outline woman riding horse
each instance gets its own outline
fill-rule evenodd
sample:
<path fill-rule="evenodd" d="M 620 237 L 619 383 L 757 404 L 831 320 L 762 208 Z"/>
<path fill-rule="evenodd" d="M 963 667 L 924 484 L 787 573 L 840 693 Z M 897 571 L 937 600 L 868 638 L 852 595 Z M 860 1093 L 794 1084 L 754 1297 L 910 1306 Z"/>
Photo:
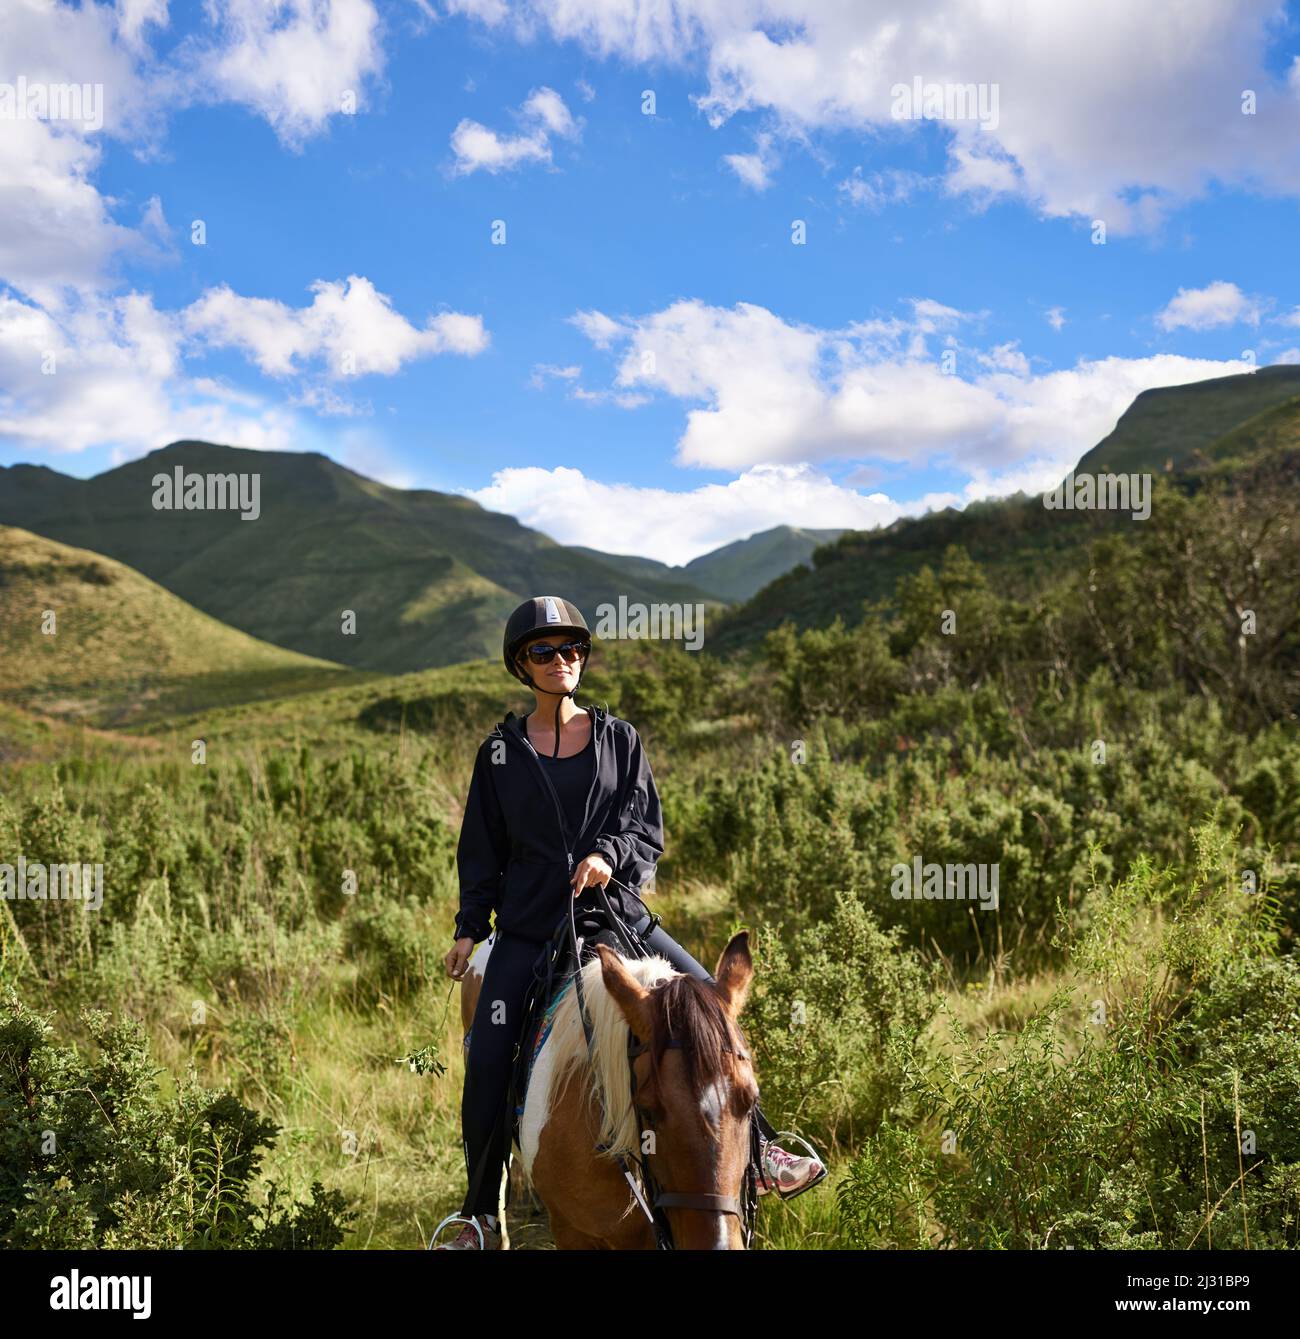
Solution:
<path fill-rule="evenodd" d="M 496 1211 L 510 1133 L 499 1118 L 504 1108 L 534 965 L 566 913 L 569 895 L 589 907 L 603 888 L 618 915 L 679 971 L 713 983 L 709 971 L 656 925 L 637 898 L 620 890 L 648 882 L 663 851 L 662 817 L 655 784 L 636 728 L 598 708 L 577 708 L 573 701 L 591 649 L 590 634 L 580 609 L 564 599 L 546 596 L 526 600 L 508 619 L 503 640 L 504 665 L 535 695 L 535 709 L 526 719 L 508 715 L 478 749 L 456 853 L 461 893 L 453 946 L 444 959 L 451 978 L 463 979 L 473 948 L 489 934 L 489 914 L 495 914 L 494 937 L 470 1030 L 462 1108 L 463 1144 L 470 1187 L 462 1212 L 467 1223 L 457 1237 L 438 1249 L 500 1248 L 501 1239 Z M 774 1143 L 775 1131 L 758 1109 L 761 1155 L 756 1179 L 760 1195 L 774 1189 L 787 1199 L 824 1179 L 827 1171 L 816 1158 L 794 1156 Z"/>

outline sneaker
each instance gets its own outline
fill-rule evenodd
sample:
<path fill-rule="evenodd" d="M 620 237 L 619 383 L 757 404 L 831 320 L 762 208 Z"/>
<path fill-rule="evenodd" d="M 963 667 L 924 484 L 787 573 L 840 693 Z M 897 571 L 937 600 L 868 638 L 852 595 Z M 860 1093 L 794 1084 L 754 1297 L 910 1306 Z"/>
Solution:
<path fill-rule="evenodd" d="M 757 1193 L 761 1196 L 775 1189 L 784 1199 L 810 1188 L 826 1176 L 826 1168 L 817 1158 L 810 1156 L 804 1157 L 794 1156 L 770 1141 L 763 1144 L 762 1173 L 757 1179 Z"/>
<path fill-rule="evenodd" d="M 495 1230 L 480 1217 L 478 1221 L 482 1229 L 483 1243 L 481 1248 L 478 1232 L 473 1224 L 467 1221 L 460 1232 L 454 1240 L 439 1245 L 434 1249 L 462 1250 L 501 1249 L 501 1234 L 499 1230 Z"/>

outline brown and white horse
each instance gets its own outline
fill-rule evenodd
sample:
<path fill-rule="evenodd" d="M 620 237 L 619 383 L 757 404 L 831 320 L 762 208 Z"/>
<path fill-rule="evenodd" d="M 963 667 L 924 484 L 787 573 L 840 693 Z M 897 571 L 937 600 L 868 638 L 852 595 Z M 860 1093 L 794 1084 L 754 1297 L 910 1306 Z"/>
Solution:
<path fill-rule="evenodd" d="M 562 999 L 530 1080 L 520 1131 L 522 1170 L 547 1209 L 556 1246 L 561 1249 L 649 1249 L 655 1246 L 654 1232 L 626 1182 L 617 1159 L 642 1152 L 660 1191 L 684 1197 L 728 1197 L 739 1203 L 750 1152 L 750 1114 L 759 1093 L 737 1020 L 754 974 L 746 934 L 741 932 L 723 950 L 712 984 L 678 972 L 662 957 L 626 960 L 603 944 L 584 970 L 584 996 L 593 1035 L 591 1064 L 574 989 Z M 678 1249 L 742 1249 L 744 1240 L 737 1215 L 714 1208 L 666 1207 L 664 1211 Z M 646 1130 L 640 1147 L 628 1063 L 629 1029 L 647 1046 L 635 1060 L 636 1098 Z"/>
<path fill-rule="evenodd" d="M 584 996 L 593 1036 L 594 1073 L 573 988 L 564 994 L 531 1075 L 520 1128 L 523 1182 L 532 1186 L 548 1211 L 553 1238 L 559 1249 L 653 1249 L 654 1233 L 623 1176 L 617 1158 L 641 1152 L 661 1191 L 688 1196 L 740 1197 L 750 1154 L 750 1114 L 759 1093 L 738 1020 L 754 976 L 747 931 L 739 933 L 721 954 L 712 984 L 678 972 L 662 956 L 626 960 L 602 944 L 583 970 Z M 684 1207 L 664 1207 L 678 1249 L 743 1249 L 740 1218 L 726 1211 Z M 628 1056 L 629 1028 L 647 1047 L 635 1060 L 637 1102 L 649 1118 L 645 1146 L 638 1148 L 638 1120 L 632 1101 Z M 462 989 L 462 1019 L 467 1032 L 481 986 L 486 952 L 479 950 Z"/>

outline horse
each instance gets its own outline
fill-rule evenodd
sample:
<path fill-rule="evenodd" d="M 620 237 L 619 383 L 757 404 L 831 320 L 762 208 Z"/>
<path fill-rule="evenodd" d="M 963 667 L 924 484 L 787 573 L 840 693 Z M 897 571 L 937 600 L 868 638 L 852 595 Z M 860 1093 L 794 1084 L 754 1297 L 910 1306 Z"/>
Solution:
<path fill-rule="evenodd" d="M 593 1038 L 590 1058 L 575 990 L 567 990 L 556 1007 L 549 1032 L 534 1062 L 518 1133 L 523 1188 L 531 1188 L 547 1211 L 558 1249 L 654 1249 L 657 1239 L 619 1165 L 641 1154 L 661 1192 L 681 1200 L 720 1195 L 738 1204 L 750 1155 L 750 1117 L 759 1095 L 748 1051 L 737 1023 L 753 980 L 747 932 L 740 932 L 723 949 L 711 984 L 681 973 L 659 955 L 627 960 L 603 943 L 583 969 L 583 993 Z M 663 1207 L 677 1249 L 744 1249 L 740 1217 L 724 1209 L 675 1203 Z M 485 954 L 476 953 L 462 987 L 462 1020 L 468 1032 L 481 988 Z M 629 1032 L 646 1045 L 634 1061 L 636 1104 L 650 1129 L 641 1135 L 629 1070 Z"/>

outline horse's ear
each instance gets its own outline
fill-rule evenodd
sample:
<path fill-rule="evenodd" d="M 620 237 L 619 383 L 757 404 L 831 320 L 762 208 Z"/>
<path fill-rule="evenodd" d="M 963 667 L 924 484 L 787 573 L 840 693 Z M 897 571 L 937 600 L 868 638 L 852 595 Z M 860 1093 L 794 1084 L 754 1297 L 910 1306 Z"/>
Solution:
<path fill-rule="evenodd" d="M 715 974 L 716 979 L 715 988 L 721 999 L 728 1014 L 734 1021 L 743 1009 L 753 977 L 753 964 L 748 944 L 748 931 L 742 931 L 733 937 L 722 953 Z"/>
<path fill-rule="evenodd" d="M 606 988 L 635 1035 L 644 1040 L 648 1040 L 652 1030 L 652 1014 L 649 1006 L 650 994 L 628 971 L 621 957 L 606 944 L 596 944 L 596 950 L 600 959 L 603 980 Z"/>

